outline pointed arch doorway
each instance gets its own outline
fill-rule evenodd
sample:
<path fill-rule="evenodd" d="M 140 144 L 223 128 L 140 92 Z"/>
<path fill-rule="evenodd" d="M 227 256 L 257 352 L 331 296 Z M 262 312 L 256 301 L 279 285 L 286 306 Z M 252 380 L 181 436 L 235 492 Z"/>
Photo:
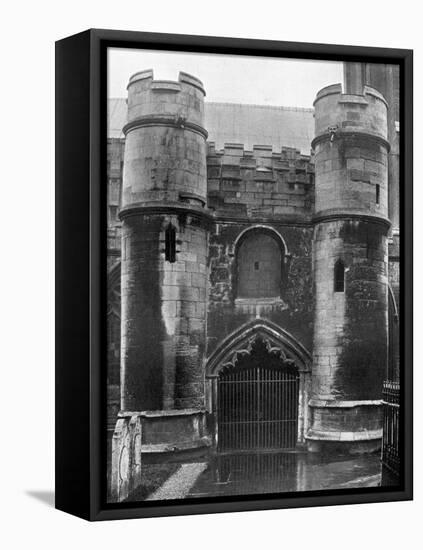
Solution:
<path fill-rule="evenodd" d="M 219 374 L 217 388 L 218 451 L 292 449 L 297 445 L 298 417 L 299 374 L 292 361 L 282 359 L 274 353 L 269 352 L 263 340 L 257 338 L 252 345 L 251 351 L 238 359 L 235 364 L 222 369 Z"/>
<path fill-rule="evenodd" d="M 210 408 L 214 419 L 216 448 L 218 452 L 291 450 L 304 440 L 304 427 L 307 421 L 307 409 L 304 405 L 308 400 L 310 380 L 311 359 L 307 351 L 287 333 L 271 323 L 260 320 L 243 327 L 229 337 L 210 358 L 208 364 L 209 400 Z"/>

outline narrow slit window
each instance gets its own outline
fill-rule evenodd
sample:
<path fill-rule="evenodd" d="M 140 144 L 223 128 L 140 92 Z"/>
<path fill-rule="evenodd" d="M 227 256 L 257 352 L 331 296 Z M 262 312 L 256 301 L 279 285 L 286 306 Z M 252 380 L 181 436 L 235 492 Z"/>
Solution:
<path fill-rule="evenodd" d="M 342 261 L 338 260 L 335 265 L 334 272 L 334 291 L 337 292 L 344 292 L 345 288 L 345 269 L 344 265 Z"/>
<path fill-rule="evenodd" d="M 376 204 L 379 205 L 380 203 L 380 185 L 378 184 L 376 184 Z"/>
<path fill-rule="evenodd" d="M 171 224 L 169 224 L 166 229 L 165 234 L 165 260 L 171 262 L 169 263 L 174 263 L 176 260 L 176 232 L 175 227 Z"/>

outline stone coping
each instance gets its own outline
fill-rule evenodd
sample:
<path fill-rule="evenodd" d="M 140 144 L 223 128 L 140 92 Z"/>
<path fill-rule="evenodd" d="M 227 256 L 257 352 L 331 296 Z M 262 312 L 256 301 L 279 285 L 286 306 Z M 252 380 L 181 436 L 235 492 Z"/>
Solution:
<path fill-rule="evenodd" d="M 281 214 L 270 217 L 257 214 L 238 215 L 227 213 L 222 209 L 216 208 L 214 216 L 216 223 L 232 224 L 244 224 L 250 226 L 253 222 L 254 224 L 261 223 L 276 224 L 279 226 L 286 226 L 290 227 L 294 226 L 303 227 L 311 227 L 313 222 L 312 215 L 307 213 L 300 216 L 297 214 Z"/>
<path fill-rule="evenodd" d="M 152 80 L 151 89 L 171 91 L 181 91 L 181 87 L 180 83 L 184 83 L 193 86 L 206 95 L 204 86 L 201 80 L 194 76 L 182 71 L 179 72 L 178 81 L 172 80 L 154 80 L 154 73 L 153 69 L 146 69 L 148 70 L 139 71 L 133 74 L 129 79 L 127 87 L 140 80 L 144 80 L 148 79 Z"/>
<path fill-rule="evenodd" d="M 206 410 L 204 409 L 178 409 L 143 411 L 120 411 L 117 416 L 121 418 L 127 417 L 138 416 L 146 418 L 167 417 L 183 416 L 187 416 L 199 414 L 205 414 Z"/>
<path fill-rule="evenodd" d="M 342 85 L 339 83 L 336 84 L 328 85 L 317 92 L 313 105 L 318 101 L 324 97 L 331 95 L 340 95 L 339 103 L 359 103 L 366 104 L 368 103 L 365 97 L 367 95 L 371 95 L 382 101 L 386 106 L 388 106 L 387 102 L 384 96 L 376 89 L 370 86 L 366 85 L 363 86 L 363 94 L 351 94 L 343 93 Z"/>
<path fill-rule="evenodd" d="M 211 439 L 206 436 L 196 440 L 180 441 L 176 441 L 172 443 L 142 444 L 141 449 L 141 454 L 168 453 L 172 453 L 180 451 L 187 451 L 210 447 L 211 445 Z"/>
<path fill-rule="evenodd" d="M 372 133 L 365 129 L 347 130 L 340 128 L 335 133 L 336 140 L 343 138 L 350 138 L 367 139 L 375 141 L 385 147 L 388 153 L 391 148 L 390 144 L 384 136 L 376 133 Z M 314 150 L 316 146 L 319 142 L 328 141 L 331 139 L 331 135 L 329 131 L 324 133 L 317 136 L 312 140 L 311 145 L 311 149 Z"/>
<path fill-rule="evenodd" d="M 352 400 L 348 401 L 336 400 L 329 400 L 311 399 L 308 404 L 310 407 L 323 408 L 352 408 L 366 406 L 379 406 L 383 404 L 383 400 Z"/>
<path fill-rule="evenodd" d="M 400 404 L 396 403 L 388 402 L 390 401 L 384 401 L 383 399 L 382 403 L 383 405 L 387 405 L 391 407 L 400 409 Z"/>
<path fill-rule="evenodd" d="M 321 431 L 311 429 L 304 438 L 308 440 L 322 441 L 351 442 L 362 441 L 377 440 L 382 438 L 383 433 L 383 429 L 371 430 L 363 430 L 355 432 L 331 431 Z"/>
<path fill-rule="evenodd" d="M 133 74 L 129 79 L 128 85 L 127 86 L 127 90 L 130 85 L 131 84 L 137 81 L 145 79 L 152 79 L 153 77 L 153 69 L 146 69 L 148 70 L 139 71 Z"/>
<path fill-rule="evenodd" d="M 156 80 L 151 83 L 151 89 L 158 92 L 162 91 L 171 92 L 179 92 L 181 91 L 181 87 L 180 83 L 172 81 L 164 80 Z"/>
<path fill-rule="evenodd" d="M 280 297 L 276 296 L 277 297 L 259 298 L 250 297 L 244 298 L 240 297 L 235 299 L 235 304 L 238 305 L 285 305 L 285 303 Z"/>
<path fill-rule="evenodd" d="M 390 227 L 391 223 L 389 219 L 377 214 L 371 214 L 356 210 L 351 211 L 334 208 L 335 209 L 329 209 L 325 211 L 319 211 L 315 213 L 312 219 L 313 224 L 349 219 L 354 220 L 360 220 L 385 226 L 387 231 Z"/>
<path fill-rule="evenodd" d="M 146 215 L 152 214 L 173 213 L 179 214 L 178 213 L 190 215 L 202 218 L 205 218 L 210 221 L 213 219 L 213 212 L 207 208 L 184 202 L 160 201 L 150 201 L 152 202 L 135 203 L 124 206 L 119 213 L 119 216 L 121 220 L 131 215 L 145 214 Z"/>
<path fill-rule="evenodd" d="M 177 115 L 172 115 L 157 113 L 151 113 L 153 114 L 143 115 L 129 121 L 125 125 L 122 129 L 122 132 L 126 135 L 131 131 L 145 127 L 165 126 L 178 128 L 191 131 L 202 136 L 206 141 L 208 137 L 208 133 L 203 127 L 198 124 L 182 118 Z"/>

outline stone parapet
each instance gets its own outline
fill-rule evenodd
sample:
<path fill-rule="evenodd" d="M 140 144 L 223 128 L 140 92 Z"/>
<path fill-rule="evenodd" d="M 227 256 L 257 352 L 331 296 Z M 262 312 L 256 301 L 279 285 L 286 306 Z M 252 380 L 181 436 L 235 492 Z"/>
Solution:
<path fill-rule="evenodd" d="M 252 150 L 246 150 L 242 144 L 227 143 L 222 150 L 216 150 L 213 143 L 209 143 L 207 159 L 208 181 L 208 204 L 216 213 L 217 217 L 223 217 L 255 219 L 285 219 L 308 222 L 314 205 L 314 165 L 313 158 L 293 148 L 284 147 L 275 153 L 271 146 L 255 145 Z"/>
<path fill-rule="evenodd" d="M 150 70 L 137 73 L 131 77 L 128 86 L 128 120 L 123 130 L 126 136 L 122 197 L 122 209 L 131 208 L 133 204 L 148 203 L 155 201 L 170 201 L 204 207 L 207 203 L 206 160 L 206 144 L 207 132 L 204 127 L 204 90 L 201 82 L 196 78 L 186 73 L 180 73 L 178 82 L 153 80 L 153 72 Z"/>
<path fill-rule="evenodd" d="M 337 211 L 370 216 L 388 219 L 388 156 L 389 150 L 387 120 L 387 104 L 382 95 L 372 88 L 365 86 L 362 95 L 343 94 L 339 84 L 322 89 L 317 95 L 315 102 L 315 130 L 316 136 L 312 143 L 315 153 L 316 189 L 315 212 L 321 215 L 327 211 L 333 213 Z"/>
<path fill-rule="evenodd" d="M 127 88 L 128 92 L 128 122 L 145 115 L 159 114 L 168 115 L 179 115 L 192 122 L 204 127 L 204 103 L 205 91 L 201 81 L 188 73 L 180 72 L 178 81 L 154 80 L 154 74 L 152 70 L 148 70 L 133 74 L 130 78 Z"/>
<path fill-rule="evenodd" d="M 314 142 L 323 136 L 330 136 L 331 130 L 341 133 L 346 132 L 357 132 L 371 136 L 377 137 L 384 141 L 388 140 L 387 115 L 387 103 L 382 94 L 370 86 L 365 86 L 361 95 L 343 94 L 341 83 L 323 88 L 318 93 L 314 102 L 315 112 L 315 135 Z"/>
<path fill-rule="evenodd" d="M 144 411 L 139 413 L 142 422 L 143 430 L 143 434 L 142 453 L 150 455 L 168 453 L 185 453 L 198 451 L 207 449 L 211 444 L 211 440 L 208 434 L 206 426 L 206 415 L 205 410 L 192 409 L 167 410 L 153 411 Z"/>

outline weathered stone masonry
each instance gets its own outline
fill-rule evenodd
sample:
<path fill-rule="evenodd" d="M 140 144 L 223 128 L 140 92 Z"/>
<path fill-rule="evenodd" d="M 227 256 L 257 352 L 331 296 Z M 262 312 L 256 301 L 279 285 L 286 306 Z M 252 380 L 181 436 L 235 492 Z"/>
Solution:
<path fill-rule="evenodd" d="M 263 316 L 292 332 L 306 347 L 311 348 L 312 321 L 311 246 L 312 229 L 310 223 L 313 210 L 314 165 L 310 162 L 310 158 L 292 149 L 284 148 L 280 154 L 273 153 L 271 147 L 257 147 L 252 151 L 244 151 L 241 145 L 228 145 L 224 151 L 216 152 L 211 144 L 209 149 L 208 162 L 209 207 L 214 209 L 215 225 L 210 237 L 210 286 L 208 314 L 208 356 L 223 338 L 258 315 Z M 280 287 L 276 295 L 253 299 L 244 298 L 237 287 L 239 264 L 237 254 L 243 239 L 255 233 L 272 235 L 280 248 Z"/>
<path fill-rule="evenodd" d="M 398 111 L 392 75 L 384 76 L 377 67 L 367 65 L 366 70 L 352 64 L 347 67 L 344 94 L 339 84 L 319 91 L 315 103 L 315 137 L 310 155 L 288 146 L 275 151 L 270 143 L 247 148 L 241 143 L 225 143 L 223 149 L 208 141 L 204 120 L 204 89 L 199 79 L 180 72 L 179 82 L 155 81 L 151 70 L 135 74 L 128 83 L 128 117 L 123 136 L 109 141 L 109 245 L 109 319 L 108 354 L 109 430 L 111 434 L 118 413 L 121 420 L 114 442 L 113 460 L 120 462 L 127 430 L 139 419 L 143 453 L 197 450 L 213 444 L 213 419 L 216 405 L 215 380 L 222 365 L 235 362 L 238 351 L 244 353 L 256 336 L 294 362 L 299 373 L 298 444 L 307 444 L 312 451 L 340 445 L 343 450 L 370 451 L 380 447 L 382 381 L 386 373 L 388 342 L 388 295 L 397 309 L 398 289 L 398 231 L 390 232 L 390 220 L 398 226 L 398 201 L 391 196 L 398 188 Z M 394 107 L 390 111 L 385 98 L 366 81 L 382 87 Z M 125 469 L 138 472 L 138 460 Z M 388 243 L 391 257 L 388 270 Z"/>
<path fill-rule="evenodd" d="M 387 104 L 380 92 L 365 86 L 361 94 L 343 94 L 339 84 L 324 89 L 318 93 L 315 103 L 316 137 L 314 141 L 316 172 L 316 212 L 314 216 L 314 281 L 315 313 L 311 413 L 311 426 L 307 436 L 311 450 L 320 449 L 322 445 L 337 444 L 354 444 L 355 448 L 374 449 L 379 447 L 382 433 L 381 388 L 386 371 L 388 318 L 387 235 L 390 224 L 388 220 L 388 179 Z M 335 282 L 337 265 L 343 279 L 338 289 Z"/>
<path fill-rule="evenodd" d="M 121 411 L 137 411 L 144 418 L 143 433 L 144 450 L 156 451 L 205 445 L 208 441 L 204 429 L 204 374 L 206 311 L 206 275 L 209 214 L 206 209 L 206 132 L 203 127 L 203 105 L 204 91 L 200 81 L 182 72 L 178 82 L 154 81 L 151 70 L 133 75 L 128 86 L 128 122 L 124 130 L 126 135 L 121 217 L 122 223 L 121 311 Z"/>

